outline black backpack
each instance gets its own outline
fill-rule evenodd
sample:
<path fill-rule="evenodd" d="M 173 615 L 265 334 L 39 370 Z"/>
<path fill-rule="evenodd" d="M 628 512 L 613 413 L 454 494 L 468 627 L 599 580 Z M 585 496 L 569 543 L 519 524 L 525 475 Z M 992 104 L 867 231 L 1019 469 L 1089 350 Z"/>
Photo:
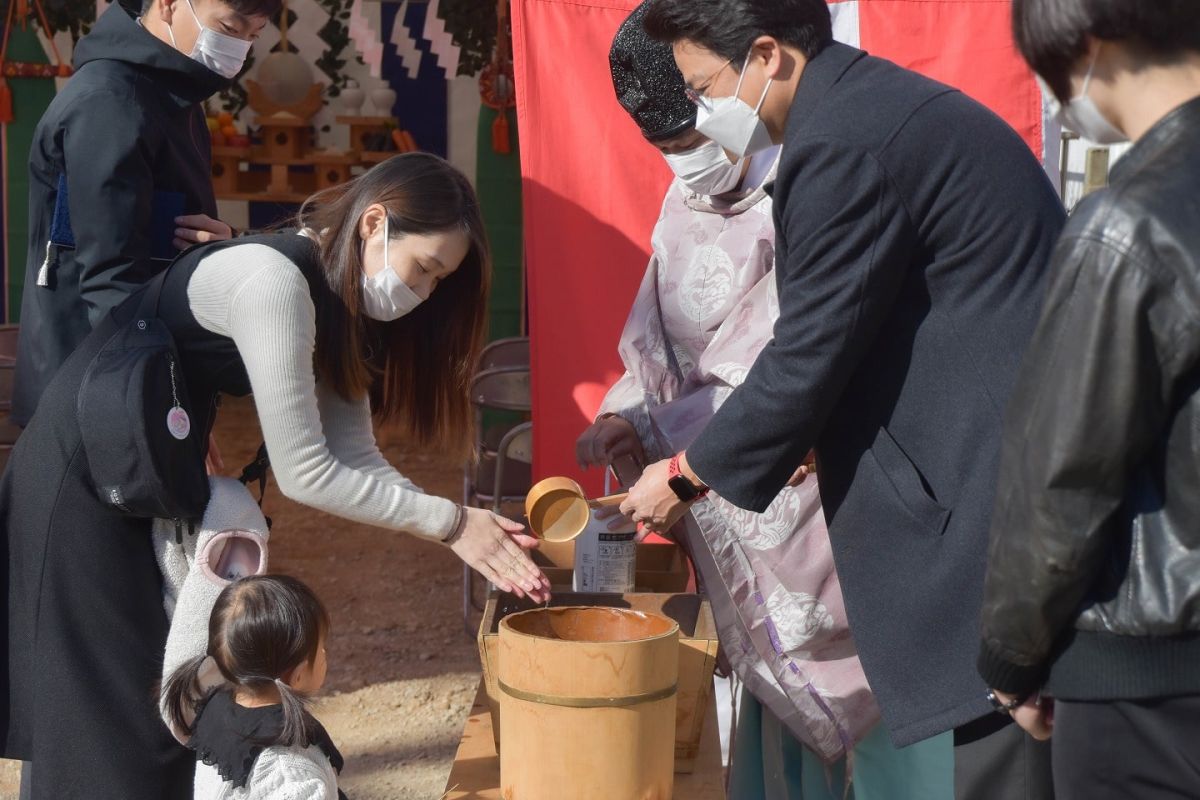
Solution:
<path fill-rule="evenodd" d="M 159 298 L 168 270 L 150 280 L 149 284 L 128 302 L 138 304 L 131 318 L 122 307 L 112 314 L 117 327 L 87 367 L 77 397 L 77 415 L 92 480 L 102 502 L 133 517 L 174 519 L 178 532 L 202 519 L 210 495 L 203 455 L 202 431 L 194 425 L 182 367 L 172 333 L 158 315 Z"/>

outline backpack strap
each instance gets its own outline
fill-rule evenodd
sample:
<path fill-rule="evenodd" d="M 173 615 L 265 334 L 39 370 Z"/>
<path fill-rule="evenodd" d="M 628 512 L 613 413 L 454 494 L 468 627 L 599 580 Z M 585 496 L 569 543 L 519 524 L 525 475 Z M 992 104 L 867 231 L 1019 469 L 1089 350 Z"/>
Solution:
<path fill-rule="evenodd" d="M 253 460 L 243 468 L 242 473 L 238 479 L 243 485 L 248 485 L 252 482 L 258 482 L 260 491 L 260 497 L 258 503 L 261 510 L 265 496 L 270 466 L 269 457 L 264 440 L 259 447 Z M 269 531 L 273 522 L 270 517 L 265 517 Z"/>
<path fill-rule="evenodd" d="M 153 277 L 146 283 L 136 310 L 135 318 L 159 318 L 158 312 L 163 285 L 170 271 L 170 266 Z"/>

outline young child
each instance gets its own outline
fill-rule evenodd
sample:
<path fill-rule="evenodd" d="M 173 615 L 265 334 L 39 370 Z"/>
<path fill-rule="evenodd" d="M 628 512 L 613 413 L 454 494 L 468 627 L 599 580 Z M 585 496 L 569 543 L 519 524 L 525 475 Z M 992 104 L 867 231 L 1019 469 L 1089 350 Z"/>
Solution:
<path fill-rule="evenodd" d="M 329 626 L 328 612 L 310 588 L 293 577 L 265 574 L 234 581 L 219 594 L 210 618 L 207 654 L 190 659 L 175 670 L 164 684 L 162 695 L 171 724 L 191 735 L 187 745 L 198 753 L 194 790 L 195 800 L 336 800 L 345 796 L 336 787 L 343 760 L 323 727 L 306 709 L 307 700 L 323 686 L 327 667 L 325 641 Z M 225 683 L 198 698 L 198 676 L 206 657 L 211 655 Z"/>

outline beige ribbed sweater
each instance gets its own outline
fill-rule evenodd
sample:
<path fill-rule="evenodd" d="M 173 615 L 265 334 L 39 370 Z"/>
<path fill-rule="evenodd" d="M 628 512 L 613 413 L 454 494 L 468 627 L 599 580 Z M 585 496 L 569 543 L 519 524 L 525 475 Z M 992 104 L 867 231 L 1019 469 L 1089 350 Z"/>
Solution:
<path fill-rule="evenodd" d="M 264 245 L 247 243 L 221 249 L 203 259 L 189 281 L 188 298 L 197 321 L 207 330 L 233 339 L 245 364 L 274 474 L 285 497 L 343 518 L 439 540 L 448 537 L 456 520 L 456 507 L 450 500 L 426 495 L 385 461 L 376 444 L 367 397 L 350 403 L 314 379 L 313 364 L 316 331 L 315 310 L 306 281 L 298 267 L 281 253 Z"/>

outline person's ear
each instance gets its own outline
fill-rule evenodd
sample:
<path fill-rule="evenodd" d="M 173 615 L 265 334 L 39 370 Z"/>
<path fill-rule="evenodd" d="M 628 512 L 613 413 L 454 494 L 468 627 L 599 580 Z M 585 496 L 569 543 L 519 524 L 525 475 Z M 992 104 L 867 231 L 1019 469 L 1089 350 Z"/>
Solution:
<path fill-rule="evenodd" d="M 170 28 L 178 0 L 155 0 L 158 10 L 158 15 L 169 28 Z M 150 12 L 153 13 L 153 7 Z"/>
<path fill-rule="evenodd" d="M 771 36 L 764 35 L 757 38 L 753 43 L 750 58 L 762 60 L 765 75 L 772 80 L 781 80 L 787 77 L 785 73 L 789 71 L 788 60 L 788 55 L 778 40 Z"/>
<path fill-rule="evenodd" d="M 381 204 L 370 205 L 360 218 L 359 227 L 359 236 L 362 241 L 366 241 L 373 237 L 382 227 L 387 211 Z"/>
<path fill-rule="evenodd" d="M 305 671 L 308 666 L 308 661 L 303 661 L 283 675 L 280 680 L 295 691 L 297 684 L 303 682 L 305 676 Z"/>

